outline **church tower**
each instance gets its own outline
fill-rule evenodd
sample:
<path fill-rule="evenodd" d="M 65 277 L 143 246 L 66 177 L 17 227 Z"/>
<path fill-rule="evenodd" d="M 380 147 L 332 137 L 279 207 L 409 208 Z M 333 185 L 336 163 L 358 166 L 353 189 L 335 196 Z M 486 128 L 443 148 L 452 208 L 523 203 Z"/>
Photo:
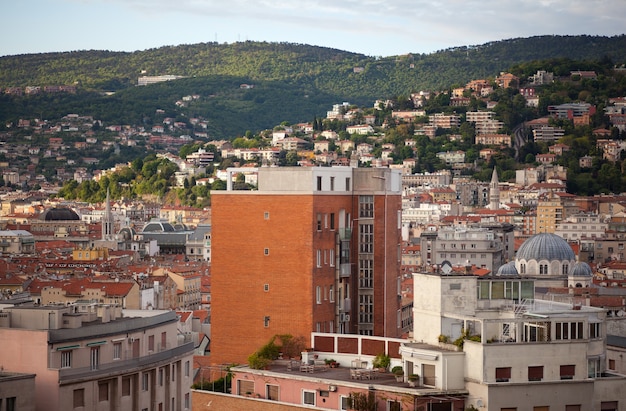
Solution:
<path fill-rule="evenodd" d="M 111 212 L 110 193 L 108 188 L 107 193 L 105 207 L 105 211 L 104 215 L 102 219 L 102 240 L 111 240 L 113 237 L 113 217 Z"/>
<path fill-rule="evenodd" d="M 490 206 L 488 207 L 492 210 L 496 210 L 500 208 L 500 201 L 499 184 L 497 171 L 495 165 L 493 169 L 492 178 L 489 187 L 490 187 L 489 194 Z"/>

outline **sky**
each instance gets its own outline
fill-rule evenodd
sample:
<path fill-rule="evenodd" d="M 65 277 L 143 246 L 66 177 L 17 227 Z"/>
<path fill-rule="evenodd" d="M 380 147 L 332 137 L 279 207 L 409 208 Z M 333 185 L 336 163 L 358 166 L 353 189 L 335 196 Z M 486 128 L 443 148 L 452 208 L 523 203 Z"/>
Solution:
<path fill-rule="evenodd" d="M 478 45 L 493 41 L 542 35 L 591 35 L 614 36 L 626 33 L 626 1 L 620 0 L 295 0 L 7 0 L 0 3 L 0 13 L 3 17 L 0 27 L 0 56 L 37 53 L 85 50 L 134 51 L 176 45 L 208 42 L 229 43 L 244 41 L 286 42 L 322 46 L 373 56 L 391 56 L 412 53 L 430 53 L 453 47 Z"/>

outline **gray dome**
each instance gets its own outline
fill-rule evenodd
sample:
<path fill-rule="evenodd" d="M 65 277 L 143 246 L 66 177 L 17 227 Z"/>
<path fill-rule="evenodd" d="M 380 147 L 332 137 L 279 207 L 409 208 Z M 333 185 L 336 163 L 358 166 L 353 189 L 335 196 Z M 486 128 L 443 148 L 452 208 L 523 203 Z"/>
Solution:
<path fill-rule="evenodd" d="M 515 266 L 515 262 L 511 261 L 499 267 L 497 271 L 496 276 L 518 276 L 519 274 Z"/>
<path fill-rule="evenodd" d="M 593 275 L 591 267 L 585 262 L 578 262 L 574 267 L 574 268 L 571 273 L 570 277 L 592 277 Z"/>
<path fill-rule="evenodd" d="M 165 222 L 155 221 L 157 222 L 151 222 L 149 223 L 143 228 L 142 232 L 174 232 L 175 230 L 171 223 Z"/>
<path fill-rule="evenodd" d="M 137 232 L 131 227 L 123 227 L 119 232 L 120 236 L 126 241 L 132 240 Z"/>
<path fill-rule="evenodd" d="M 81 219 L 76 212 L 69 208 L 65 207 L 61 207 L 59 208 L 52 208 L 47 210 L 39 216 L 40 219 L 46 221 L 77 221 Z"/>
<path fill-rule="evenodd" d="M 540 233 L 531 237 L 521 245 L 517 252 L 516 259 L 529 261 L 530 260 L 546 260 L 551 261 L 555 260 L 562 261 L 576 259 L 574 252 L 567 242 L 561 237 L 557 235 L 549 233 Z"/>

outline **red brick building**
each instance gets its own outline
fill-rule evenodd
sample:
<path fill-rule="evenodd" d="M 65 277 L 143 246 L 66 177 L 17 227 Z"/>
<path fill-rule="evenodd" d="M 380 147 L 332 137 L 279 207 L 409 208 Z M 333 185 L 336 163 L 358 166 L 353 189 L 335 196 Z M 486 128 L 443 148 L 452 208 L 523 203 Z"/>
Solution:
<path fill-rule="evenodd" d="M 305 167 L 299 168 L 260 168 L 258 178 L 258 191 L 228 191 L 212 193 L 213 238 L 212 249 L 212 355 L 214 363 L 246 363 L 248 356 L 280 333 L 307 338 L 311 332 L 332 332 L 394 337 L 401 333 L 398 322 L 400 247 L 401 174 L 397 171 L 384 168 Z"/>

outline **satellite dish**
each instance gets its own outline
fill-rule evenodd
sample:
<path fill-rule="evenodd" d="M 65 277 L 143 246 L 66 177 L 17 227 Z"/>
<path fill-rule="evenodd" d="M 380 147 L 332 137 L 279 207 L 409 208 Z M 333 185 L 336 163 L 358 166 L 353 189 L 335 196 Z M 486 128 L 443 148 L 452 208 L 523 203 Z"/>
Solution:
<path fill-rule="evenodd" d="M 482 399 L 479 399 L 476 401 L 476 405 L 479 407 L 483 407 L 483 403 Z"/>

